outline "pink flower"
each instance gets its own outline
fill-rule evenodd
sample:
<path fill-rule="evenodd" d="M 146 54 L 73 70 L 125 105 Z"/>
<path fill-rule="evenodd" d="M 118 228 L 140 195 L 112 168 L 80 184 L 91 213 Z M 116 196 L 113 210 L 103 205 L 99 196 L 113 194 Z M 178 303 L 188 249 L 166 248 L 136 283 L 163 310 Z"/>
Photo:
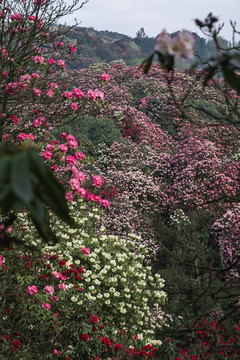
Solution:
<path fill-rule="evenodd" d="M 13 124 L 18 124 L 19 120 L 19 118 L 15 115 L 11 115 L 10 118 L 13 122 Z"/>
<path fill-rule="evenodd" d="M 67 91 L 63 93 L 62 96 L 63 97 L 66 99 L 71 99 L 73 97 L 73 93 L 69 91 Z"/>
<path fill-rule="evenodd" d="M 30 21 L 35 21 L 35 18 L 37 18 L 33 15 L 29 15 L 29 17 L 28 17 Z"/>
<path fill-rule="evenodd" d="M 109 200 L 103 199 L 101 205 L 104 207 L 108 207 L 106 208 L 110 207 L 110 202 L 108 201 Z"/>
<path fill-rule="evenodd" d="M 51 65 L 50 66 L 54 64 L 55 62 L 55 60 L 51 58 L 49 59 L 48 59 L 47 63 L 49 64 L 47 65 Z"/>
<path fill-rule="evenodd" d="M 102 186 L 102 180 L 101 176 L 97 175 L 96 174 L 93 178 L 93 185 L 99 188 Z"/>
<path fill-rule="evenodd" d="M 84 188 L 79 188 L 77 192 L 81 197 L 85 197 L 87 192 Z"/>
<path fill-rule="evenodd" d="M 83 172 L 78 172 L 76 175 L 77 179 L 81 182 L 83 182 L 85 180 L 85 176 Z"/>
<path fill-rule="evenodd" d="M 27 134 L 24 133 L 20 133 L 17 138 L 19 140 L 17 141 L 22 141 L 26 139 L 27 138 Z"/>
<path fill-rule="evenodd" d="M 69 45 L 69 49 L 72 54 L 74 54 L 76 51 L 76 49 L 74 45 Z"/>
<path fill-rule="evenodd" d="M 64 144 L 60 144 L 59 146 L 59 150 L 65 153 L 68 151 L 68 147 Z"/>
<path fill-rule="evenodd" d="M 35 5 L 36 4 L 40 4 L 42 7 L 45 3 L 45 0 L 34 0 Z"/>
<path fill-rule="evenodd" d="M 64 60 L 58 60 L 58 61 L 57 65 L 61 68 L 64 68 L 66 65 Z"/>
<path fill-rule="evenodd" d="M 65 195 L 65 199 L 70 202 L 71 201 L 73 200 L 73 194 L 70 192 L 66 192 Z"/>
<path fill-rule="evenodd" d="M 61 42 L 57 42 L 56 45 L 56 47 L 61 48 L 64 44 L 62 41 Z"/>
<path fill-rule="evenodd" d="M 68 144 L 70 148 L 77 148 L 78 146 L 78 144 L 76 140 L 69 140 Z"/>
<path fill-rule="evenodd" d="M 74 178 L 73 178 L 71 179 L 70 179 L 69 183 L 71 187 L 72 190 L 75 191 L 73 190 L 78 190 L 80 186 L 79 180 Z"/>
<path fill-rule="evenodd" d="M 49 151 L 45 151 L 40 155 L 44 158 L 47 159 L 51 159 L 52 155 L 53 154 Z"/>
<path fill-rule="evenodd" d="M 169 34 L 167 33 L 165 29 L 164 29 L 161 34 L 160 34 L 156 37 L 155 42 L 154 51 L 157 52 L 158 52 L 164 55 L 167 55 L 169 50 L 168 49 L 170 38 Z"/>
<path fill-rule="evenodd" d="M 4 262 L 4 259 L 2 255 L 0 255 L 0 266 L 2 266 Z"/>
<path fill-rule="evenodd" d="M 110 76 L 106 73 L 103 73 L 101 76 L 101 80 L 108 82 L 110 80 Z"/>
<path fill-rule="evenodd" d="M 34 285 L 30 286 L 28 286 L 27 291 L 27 292 L 30 296 L 34 296 L 38 291 L 36 286 Z"/>
<path fill-rule="evenodd" d="M 33 91 L 35 96 L 39 96 L 40 98 L 41 94 L 41 90 L 39 89 L 34 88 Z"/>
<path fill-rule="evenodd" d="M 87 97 L 91 99 L 91 100 L 95 100 L 96 96 L 95 91 L 91 90 L 90 89 L 87 93 Z"/>
<path fill-rule="evenodd" d="M 67 156 L 66 159 L 67 164 L 71 165 L 75 165 L 76 161 L 75 157 L 70 155 L 71 156 Z"/>
<path fill-rule="evenodd" d="M 39 79 L 39 75 L 37 73 L 33 73 L 32 72 L 31 77 L 35 79 Z"/>
<path fill-rule="evenodd" d="M 85 96 L 85 95 L 80 89 L 76 88 L 72 91 L 72 92 L 76 99 L 79 99 Z"/>
<path fill-rule="evenodd" d="M 98 97 L 102 102 L 104 99 L 104 93 L 100 91 L 95 91 L 95 95 L 97 99 Z"/>
<path fill-rule="evenodd" d="M 60 351 L 59 351 L 56 349 L 53 350 L 53 355 L 55 355 L 59 356 L 60 355 Z"/>
<path fill-rule="evenodd" d="M 75 156 L 76 159 L 81 160 L 84 158 L 84 154 L 81 152 L 76 152 L 74 156 Z"/>
<path fill-rule="evenodd" d="M 90 249 L 85 247 L 83 247 L 80 249 L 80 253 L 84 254 L 85 256 L 89 256 L 90 252 Z"/>
<path fill-rule="evenodd" d="M 59 284 L 55 287 L 59 290 L 61 290 L 65 291 L 66 290 L 66 286 L 65 283 L 60 283 L 62 284 Z"/>
<path fill-rule="evenodd" d="M 46 95 L 52 98 L 54 95 L 54 93 L 52 89 L 48 89 L 50 90 L 46 91 Z"/>
<path fill-rule="evenodd" d="M 47 309 L 51 309 L 51 305 L 49 303 L 43 302 L 42 305 L 42 307 Z"/>
<path fill-rule="evenodd" d="M 43 290 L 46 294 L 52 295 L 54 292 L 54 287 L 52 286 L 45 286 Z"/>
<path fill-rule="evenodd" d="M 37 55 L 33 57 L 33 62 L 37 64 L 39 63 L 40 64 L 44 64 L 44 58 L 41 56 Z"/>
<path fill-rule="evenodd" d="M 71 103 L 70 106 L 72 110 L 76 111 L 78 108 L 77 104 L 75 103 Z"/>

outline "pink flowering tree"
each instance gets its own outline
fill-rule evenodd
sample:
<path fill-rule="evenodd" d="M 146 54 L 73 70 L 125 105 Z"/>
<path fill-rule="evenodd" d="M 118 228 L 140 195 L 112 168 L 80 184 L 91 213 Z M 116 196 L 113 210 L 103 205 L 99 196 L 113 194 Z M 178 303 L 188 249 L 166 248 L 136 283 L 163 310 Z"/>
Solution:
<path fill-rule="evenodd" d="M 73 1 L 72 5 L 68 5 L 63 1 L 37 1 L 32 0 L 16 2 L 3 0 L 0 4 L 1 27 L 0 56 L 1 67 L 0 72 L 1 83 L 0 94 L 0 139 L 2 146 L 2 172 L 1 185 L 2 191 L 0 199 L 2 211 L 2 222 L 6 228 L 12 224 L 15 219 L 15 212 L 24 207 L 30 212 L 38 229 L 44 237 L 53 235 L 47 223 L 47 210 L 49 206 L 64 220 L 71 222 L 67 209 L 67 205 L 64 198 L 64 191 L 51 172 L 47 169 L 34 151 L 38 152 L 42 145 L 49 137 L 51 130 L 60 123 L 76 119 L 77 115 L 91 112 L 92 107 L 95 112 L 105 95 L 100 91 L 96 92 L 90 89 L 85 93 L 77 87 L 66 88 L 65 84 L 61 81 L 61 75 L 66 69 L 66 63 L 63 57 L 66 50 L 69 56 L 74 56 L 76 49 L 72 44 L 64 44 L 61 38 L 68 29 L 55 25 L 60 18 L 82 7 L 86 2 Z M 5 240 L 10 239 L 10 234 L 6 233 Z"/>

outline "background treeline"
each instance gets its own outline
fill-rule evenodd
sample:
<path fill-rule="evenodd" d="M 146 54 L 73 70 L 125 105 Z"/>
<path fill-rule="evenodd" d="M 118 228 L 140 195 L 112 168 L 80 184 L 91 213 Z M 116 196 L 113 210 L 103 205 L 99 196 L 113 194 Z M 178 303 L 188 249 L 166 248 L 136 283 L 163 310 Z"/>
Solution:
<path fill-rule="evenodd" d="M 89 67 L 91 64 L 102 63 L 106 63 L 111 65 L 115 63 L 122 63 L 127 65 L 135 65 L 140 63 L 152 52 L 154 45 L 154 38 L 146 35 L 143 27 L 137 32 L 135 37 L 133 38 L 126 35 L 113 32 L 107 30 L 103 31 L 98 31 L 93 28 L 75 27 L 68 34 L 65 39 L 65 41 L 78 45 L 76 53 L 80 62 L 71 63 L 71 67 L 77 69 Z M 200 56 L 203 61 L 207 59 L 215 56 L 215 49 L 213 40 L 207 40 L 194 33 L 195 41 L 195 47 L 196 53 Z M 175 65 L 178 68 L 185 70 L 194 62 L 194 58 L 191 62 L 178 60 Z M 229 42 L 220 36 L 220 44 L 222 48 L 226 48 L 229 46 Z M 171 34 L 171 37 L 175 36 L 178 32 Z"/>

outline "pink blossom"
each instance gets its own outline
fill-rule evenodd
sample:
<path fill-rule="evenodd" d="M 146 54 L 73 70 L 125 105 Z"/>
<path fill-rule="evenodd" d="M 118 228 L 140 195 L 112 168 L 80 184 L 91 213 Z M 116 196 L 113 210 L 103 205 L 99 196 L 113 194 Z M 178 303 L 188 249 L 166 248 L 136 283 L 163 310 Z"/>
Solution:
<path fill-rule="evenodd" d="M 41 90 L 39 89 L 34 88 L 33 91 L 35 96 L 39 96 L 40 98 L 41 94 Z"/>
<path fill-rule="evenodd" d="M 42 7 L 45 3 L 45 0 L 34 0 L 35 5 L 36 4 L 40 4 Z"/>
<path fill-rule="evenodd" d="M 37 55 L 33 57 L 33 62 L 37 64 L 39 63 L 40 64 L 44 64 L 44 58 L 41 56 Z"/>
<path fill-rule="evenodd" d="M 75 137 L 72 135 L 70 134 L 66 136 L 66 140 L 68 140 L 66 141 L 75 140 Z"/>
<path fill-rule="evenodd" d="M 66 132 L 62 132 L 64 133 L 61 133 L 60 137 L 62 140 L 65 136 L 66 138 Z"/>
<path fill-rule="evenodd" d="M 79 188 L 77 192 L 81 197 L 85 197 L 87 192 L 84 188 Z"/>
<path fill-rule="evenodd" d="M 109 200 L 103 199 L 101 205 L 104 207 L 108 207 L 106 208 L 110 207 L 110 202 L 108 201 Z"/>
<path fill-rule="evenodd" d="M 74 156 L 75 156 L 76 159 L 81 160 L 84 158 L 84 154 L 81 152 L 76 152 Z"/>
<path fill-rule="evenodd" d="M 4 259 L 2 255 L 0 255 L 0 266 L 2 266 L 4 262 Z"/>
<path fill-rule="evenodd" d="M 76 51 L 76 49 L 74 45 L 69 45 L 69 49 L 72 54 L 74 54 Z"/>
<path fill-rule="evenodd" d="M 15 115 L 11 115 L 10 118 L 12 120 L 13 124 L 18 124 L 19 120 L 19 118 Z"/>
<path fill-rule="evenodd" d="M 61 43 L 60 41 L 56 43 L 56 47 L 61 48 L 64 44 L 61 40 Z"/>
<path fill-rule="evenodd" d="M 27 292 L 30 296 L 34 296 L 38 291 L 37 287 L 34 285 L 30 286 L 28 286 L 27 291 Z"/>
<path fill-rule="evenodd" d="M 35 79 L 39 79 L 39 75 L 37 73 L 33 73 L 32 72 L 31 77 Z"/>
<path fill-rule="evenodd" d="M 50 66 L 54 64 L 55 62 L 55 60 L 51 58 L 49 59 L 48 59 L 47 63 L 49 64 L 47 65 L 51 65 Z"/>
<path fill-rule="evenodd" d="M 87 93 L 87 97 L 91 99 L 91 100 L 95 100 L 96 96 L 96 95 L 95 91 L 91 90 L 90 89 Z"/>
<path fill-rule="evenodd" d="M 58 61 L 57 65 L 61 68 L 64 68 L 66 65 L 64 60 L 58 60 Z"/>
<path fill-rule="evenodd" d="M 47 309 L 51 309 L 51 305 L 49 303 L 43 302 L 42 305 L 43 308 Z"/>
<path fill-rule="evenodd" d="M 78 146 L 78 144 L 76 140 L 70 140 L 68 143 L 69 147 L 72 148 L 77 148 Z"/>
<path fill-rule="evenodd" d="M 97 175 L 96 174 L 93 178 L 93 185 L 99 188 L 102 186 L 102 180 L 101 176 Z"/>
<path fill-rule="evenodd" d="M 54 93 L 52 89 L 50 89 L 46 91 L 46 95 L 52 98 L 54 95 Z"/>
<path fill-rule="evenodd" d="M 70 179 L 69 183 L 71 187 L 72 190 L 78 190 L 80 186 L 79 180 L 74 178 L 73 178 L 71 179 Z"/>
<path fill-rule="evenodd" d="M 56 349 L 53 350 L 53 355 L 55 355 L 59 356 L 60 355 L 60 351 L 59 351 Z"/>
<path fill-rule="evenodd" d="M 30 21 L 35 21 L 36 17 L 33 15 L 29 15 L 29 17 L 28 17 Z"/>
<path fill-rule="evenodd" d="M 65 153 L 68 151 L 68 147 L 64 144 L 60 144 L 62 145 L 59 145 L 59 150 Z"/>
<path fill-rule="evenodd" d="M 110 76 L 106 73 L 103 73 L 101 76 L 101 80 L 108 82 L 110 80 Z"/>
<path fill-rule="evenodd" d="M 72 92 L 76 99 L 79 99 L 85 96 L 84 91 L 83 93 L 80 89 L 76 88 L 72 91 Z"/>
<path fill-rule="evenodd" d="M 26 139 L 27 138 L 27 134 L 24 133 L 20 133 L 17 138 L 19 140 L 17 141 L 22 141 Z"/>
<path fill-rule="evenodd" d="M 54 287 L 52 286 L 48 286 L 48 285 L 44 287 L 43 291 L 47 294 L 52 295 L 54 292 Z"/>
<path fill-rule="evenodd" d="M 67 99 L 71 99 L 73 97 L 73 93 L 69 91 L 67 91 L 63 93 L 62 96 L 63 97 Z"/>
<path fill-rule="evenodd" d="M 78 109 L 78 105 L 75 103 L 71 103 L 70 106 L 72 110 L 76 111 Z"/>
<path fill-rule="evenodd" d="M 76 161 L 75 157 L 70 155 L 71 156 L 67 156 L 66 159 L 67 164 L 71 165 L 75 165 Z"/>
<path fill-rule="evenodd" d="M 40 155 L 44 158 L 47 159 L 51 159 L 52 155 L 53 154 L 49 151 L 45 151 Z"/>
<path fill-rule="evenodd" d="M 65 291 L 66 290 L 66 286 L 65 283 L 60 283 L 62 284 L 59 284 L 55 287 L 59 290 L 61 290 Z"/>
<path fill-rule="evenodd" d="M 97 99 L 98 97 L 102 102 L 104 99 L 104 93 L 100 91 L 95 91 L 95 95 Z"/>
<path fill-rule="evenodd" d="M 65 199 L 70 202 L 71 201 L 73 200 L 73 194 L 70 192 L 66 192 L 65 195 Z"/>
<path fill-rule="evenodd" d="M 89 256 L 90 252 L 90 249 L 85 247 L 83 247 L 80 249 L 80 253 L 86 255 L 84 256 Z"/>
<path fill-rule="evenodd" d="M 78 180 L 81 182 L 83 182 L 85 180 L 85 176 L 83 172 L 78 172 L 76 175 Z"/>

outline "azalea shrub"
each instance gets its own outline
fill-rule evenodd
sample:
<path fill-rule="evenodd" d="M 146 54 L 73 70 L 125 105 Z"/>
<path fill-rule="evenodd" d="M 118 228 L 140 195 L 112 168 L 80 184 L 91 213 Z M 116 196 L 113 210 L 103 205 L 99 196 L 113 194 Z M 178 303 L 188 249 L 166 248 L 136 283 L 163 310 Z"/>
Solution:
<path fill-rule="evenodd" d="M 82 204 L 73 203 L 70 208 L 78 227 L 74 229 L 68 227 L 52 215 L 51 222 L 59 241 L 53 246 L 41 246 L 41 241 L 26 215 L 19 213 L 19 224 L 24 224 L 22 235 L 28 243 L 34 246 L 35 252 L 21 251 L 16 247 L 1 252 L 1 319 L 1 331 L 3 335 L 1 351 L 2 358 L 36 359 L 44 355 L 48 360 L 58 355 L 62 358 L 74 359 L 78 356 L 89 358 L 100 355 L 104 359 L 108 352 L 114 350 L 115 345 L 120 343 L 119 334 L 122 330 L 124 348 L 134 345 L 134 340 L 139 339 L 136 351 L 140 351 L 142 346 L 150 344 L 146 351 L 158 348 L 162 343 L 155 335 L 155 328 L 161 329 L 161 316 L 157 317 L 153 312 L 154 308 L 158 309 L 165 302 L 166 294 L 162 289 L 165 283 L 158 274 L 152 275 L 151 267 L 143 268 L 144 248 L 139 248 L 139 255 L 135 255 L 133 242 L 119 239 L 115 236 L 104 235 L 102 227 L 99 234 L 94 234 L 92 223 L 98 220 L 99 216 L 97 208 L 90 213 L 84 201 Z M 133 353 L 133 348 L 129 348 L 129 356 Z M 123 345 L 115 349 L 121 349 Z"/>

